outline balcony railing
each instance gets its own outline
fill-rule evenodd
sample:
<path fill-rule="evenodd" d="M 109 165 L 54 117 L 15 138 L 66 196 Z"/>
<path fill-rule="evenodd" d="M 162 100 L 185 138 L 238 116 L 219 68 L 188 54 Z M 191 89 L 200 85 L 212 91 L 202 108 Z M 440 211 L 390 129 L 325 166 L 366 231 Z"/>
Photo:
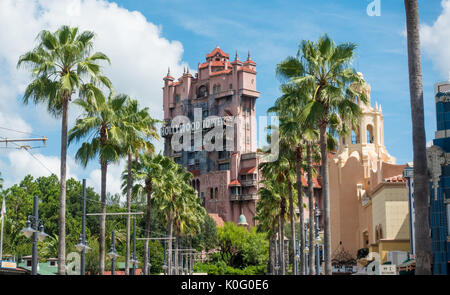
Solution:
<path fill-rule="evenodd" d="M 240 181 L 243 187 L 244 186 L 257 186 L 257 182 L 258 184 L 257 180 L 252 180 L 253 179 L 249 180 L 240 180 Z"/>
<path fill-rule="evenodd" d="M 230 197 L 230 200 L 233 201 L 239 201 L 241 196 L 239 195 L 232 194 Z"/>
<path fill-rule="evenodd" d="M 256 200 L 258 199 L 258 195 L 255 193 L 252 193 L 248 194 L 244 194 L 241 196 L 241 200 Z"/>
<path fill-rule="evenodd" d="M 255 152 L 250 153 L 242 154 L 241 157 L 242 160 L 255 159 L 257 158 L 257 153 Z"/>

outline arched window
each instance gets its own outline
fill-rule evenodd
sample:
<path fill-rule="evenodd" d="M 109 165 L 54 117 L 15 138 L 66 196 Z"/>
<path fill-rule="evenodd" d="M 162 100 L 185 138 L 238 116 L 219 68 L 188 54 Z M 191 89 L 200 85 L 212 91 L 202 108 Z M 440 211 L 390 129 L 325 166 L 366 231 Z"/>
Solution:
<path fill-rule="evenodd" d="M 367 125 L 366 134 L 367 139 L 367 143 L 371 143 L 370 144 L 374 143 L 373 126 L 371 125 Z"/>
<path fill-rule="evenodd" d="M 217 84 L 213 86 L 213 94 L 216 94 L 220 92 L 221 88 L 220 84 Z"/>
<path fill-rule="evenodd" d="M 207 92 L 207 87 L 204 85 L 203 85 L 199 87 L 198 90 L 197 97 L 200 98 L 207 96 L 208 90 Z"/>
<path fill-rule="evenodd" d="M 360 142 L 359 133 L 357 131 L 353 130 L 352 131 L 352 144 L 359 144 Z"/>
<path fill-rule="evenodd" d="M 199 198 L 200 196 L 200 182 L 198 178 L 196 181 L 196 187 Z"/>

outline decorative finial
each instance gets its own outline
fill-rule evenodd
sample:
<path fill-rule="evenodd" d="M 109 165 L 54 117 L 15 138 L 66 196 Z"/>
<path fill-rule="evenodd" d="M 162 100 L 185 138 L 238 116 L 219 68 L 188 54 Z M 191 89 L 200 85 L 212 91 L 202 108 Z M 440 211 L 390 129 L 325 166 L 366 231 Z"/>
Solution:
<path fill-rule="evenodd" d="M 170 67 L 168 67 L 168 71 L 167 76 L 170 76 Z"/>
<path fill-rule="evenodd" d="M 187 65 L 187 74 L 189 74 L 189 67 Z"/>
<path fill-rule="evenodd" d="M 236 51 L 235 60 L 239 60 L 239 57 L 237 49 Z"/>
<path fill-rule="evenodd" d="M 250 55 L 250 51 L 248 51 L 248 59 L 246 60 L 250 61 L 251 60 Z"/>

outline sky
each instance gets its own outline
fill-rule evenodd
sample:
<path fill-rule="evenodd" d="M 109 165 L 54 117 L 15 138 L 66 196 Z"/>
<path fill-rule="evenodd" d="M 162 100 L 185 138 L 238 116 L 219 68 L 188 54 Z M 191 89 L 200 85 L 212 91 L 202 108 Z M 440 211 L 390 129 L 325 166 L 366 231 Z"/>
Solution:
<path fill-rule="evenodd" d="M 32 144 L 35 148 L 28 152 L 11 146 L 0 148 L 0 171 L 7 187 L 19 181 L 28 173 L 36 177 L 59 173 L 60 133 L 60 120 L 49 115 L 43 106 L 23 105 L 21 99 L 30 76 L 26 69 L 16 69 L 18 57 L 34 47 L 36 35 L 43 29 L 54 30 L 65 24 L 96 32 L 95 49 L 109 55 L 112 65 L 104 65 L 103 70 L 112 81 L 117 92 L 125 93 L 139 100 L 141 105 L 149 107 L 152 116 L 162 119 L 162 78 L 170 67 L 172 77 L 179 77 L 187 65 L 194 73 L 199 62 L 203 62 L 206 54 L 218 46 L 233 57 L 237 51 L 241 59 L 246 59 L 248 52 L 257 64 L 257 89 L 262 93 L 256 104 L 257 116 L 263 116 L 280 94 L 280 83 L 275 74 L 275 66 L 288 56 L 296 55 L 300 40 L 314 40 L 326 33 L 337 43 L 352 42 L 358 45 L 354 68 L 363 74 L 372 89 L 371 101 L 382 105 L 384 118 L 385 144 L 388 151 L 400 164 L 413 161 L 405 16 L 403 1 L 382 0 L 374 1 L 380 4 L 379 16 L 369 16 L 366 8 L 373 0 L 324 0 L 260 1 L 162 0 L 0 0 L 0 117 L 0 137 L 17 138 L 44 136 L 48 137 L 47 147 L 43 148 L 37 143 Z M 450 79 L 450 0 L 419 1 L 421 33 L 425 118 L 427 142 L 432 141 L 436 128 L 433 84 Z M 74 159 L 78 145 L 70 145 L 68 155 L 68 177 L 87 178 L 88 184 L 99 191 L 100 185 L 99 163 L 95 161 L 84 168 Z M 115 193 L 120 192 L 120 174 L 123 168 L 123 162 L 110 167 L 108 174 L 108 192 Z M 73 125 L 81 110 L 71 106 L 69 114 L 69 127 Z"/>

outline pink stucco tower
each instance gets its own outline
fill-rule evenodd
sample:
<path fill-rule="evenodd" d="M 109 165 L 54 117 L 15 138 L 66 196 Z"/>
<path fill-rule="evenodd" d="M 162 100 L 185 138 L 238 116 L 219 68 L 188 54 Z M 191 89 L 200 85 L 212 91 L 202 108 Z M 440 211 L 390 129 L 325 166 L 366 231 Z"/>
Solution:
<path fill-rule="evenodd" d="M 193 185 L 202 201 L 208 213 L 217 214 L 225 221 L 242 222 L 244 216 L 249 225 L 255 226 L 257 193 L 260 177 L 258 167 L 256 119 L 255 110 L 256 99 L 261 95 L 256 89 L 256 63 L 252 61 L 249 53 L 246 62 L 241 62 L 237 53 L 234 60 L 230 62 L 229 55 L 217 47 L 213 51 L 206 55 L 206 61 L 198 64 L 197 72 L 194 77 L 187 68 L 181 77 L 176 80 L 169 73 L 164 77 L 163 98 L 165 129 L 172 132 L 162 132 L 165 139 L 164 154 L 173 158 L 177 163 L 186 167 L 194 176 Z M 177 127 L 174 123 L 176 117 L 185 116 L 192 122 L 198 121 L 199 114 L 202 125 L 199 130 L 193 128 L 190 147 L 175 151 L 173 147 L 174 131 Z M 223 131 L 230 127 L 234 131 L 223 135 L 223 150 L 212 150 L 205 148 L 204 139 L 206 134 L 211 128 L 205 125 L 205 119 L 213 117 L 223 119 Z M 195 132 L 199 132 L 203 138 L 200 145 L 194 142 Z M 232 145 L 225 145 L 226 138 L 232 139 Z"/>

